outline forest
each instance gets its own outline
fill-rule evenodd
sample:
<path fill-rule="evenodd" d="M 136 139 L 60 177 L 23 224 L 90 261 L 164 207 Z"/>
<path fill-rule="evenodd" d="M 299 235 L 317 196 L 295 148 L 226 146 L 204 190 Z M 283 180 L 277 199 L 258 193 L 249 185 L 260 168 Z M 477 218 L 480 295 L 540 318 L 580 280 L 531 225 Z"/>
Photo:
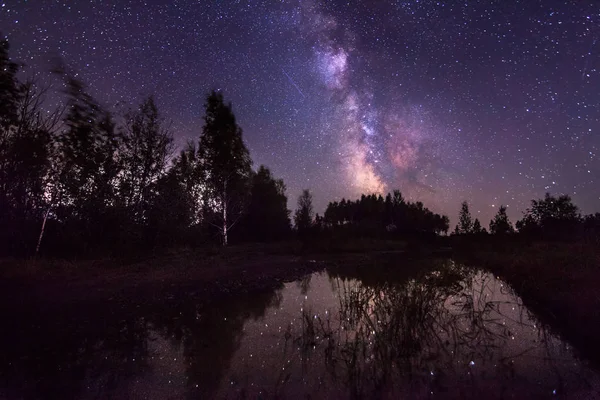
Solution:
<path fill-rule="evenodd" d="M 90 95 L 86 87 L 68 67 L 59 63 L 52 71 L 64 82 L 63 104 L 49 111 L 47 101 L 51 89 L 39 81 L 18 79 L 20 64 L 10 59 L 8 41 L 0 41 L 0 239 L 2 255 L 21 256 L 43 255 L 64 257 L 130 253 L 171 247 L 271 241 L 332 235 L 334 231 L 357 237 L 396 238 L 448 235 L 449 217 L 434 213 L 419 202 L 406 201 L 398 189 L 386 195 L 364 194 L 360 199 L 329 202 L 323 216 L 313 214 L 312 193 L 307 189 L 299 196 L 292 223 L 285 183 L 263 165 L 255 169 L 232 108 L 220 91 L 210 91 L 205 98 L 203 124 L 198 130 L 198 139 L 176 153 L 171 126 L 159 110 L 152 95 L 122 114 L 113 113 Z M 521 236 L 550 239 L 598 238 L 600 230 L 600 213 L 583 217 L 568 195 L 556 197 L 546 194 L 545 198 L 533 201 L 521 220 L 513 226 L 503 205 L 489 225 L 489 234 L 499 236 L 514 235 L 517 230 Z M 478 219 L 473 219 L 465 200 L 453 235 L 484 235 L 488 232 Z"/>

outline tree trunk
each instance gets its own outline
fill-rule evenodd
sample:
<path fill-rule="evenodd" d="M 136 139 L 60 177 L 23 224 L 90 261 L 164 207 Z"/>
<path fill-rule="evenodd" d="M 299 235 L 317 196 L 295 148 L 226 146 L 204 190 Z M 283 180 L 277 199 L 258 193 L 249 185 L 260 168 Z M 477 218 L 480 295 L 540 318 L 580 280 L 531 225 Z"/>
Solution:
<path fill-rule="evenodd" d="M 36 258 L 38 255 L 45 228 L 46 223 L 50 210 L 51 207 L 48 207 L 48 208 L 44 216 L 44 217 L 40 233 L 36 247 L 35 254 Z"/>
<path fill-rule="evenodd" d="M 224 185 L 224 189 L 222 198 L 223 216 L 223 246 L 227 246 L 227 200 L 226 187 L 227 185 L 225 181 Z"/>

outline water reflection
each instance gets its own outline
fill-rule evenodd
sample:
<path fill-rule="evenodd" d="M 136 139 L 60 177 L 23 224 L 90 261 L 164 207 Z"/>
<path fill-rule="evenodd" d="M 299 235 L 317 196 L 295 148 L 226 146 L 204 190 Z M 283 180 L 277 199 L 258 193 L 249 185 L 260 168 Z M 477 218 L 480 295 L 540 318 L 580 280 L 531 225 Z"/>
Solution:
<path fill-rule="evenodd" d="M 280 285 L 267 290 L 243 294 L 222 304 L 202 305 L 183 292 L 178 300 L 146 308 L 139 304 L 113 304 L 97 309 L 88 309 L 75 305 L 67 309 L 40 310 L 26 307 L 12 313 L 4 312 L 11 324 L 0 327 L 1 350 L 4 360 L 0 365 L 0 399 L 54 398 L 59 399 L 114 398 L 124 399 L 129 398 L 161 399 L 170 398 L 205 398 L 214 395 L 243 336 L 244 323 L 248 320 L 262 317 L 268 307 L 278 307 L 281 299 Z"/>
<path fill-rule="evenodd" d="M 303 292 L 290 285 L 286 287 L 282 304 L 276 315 L 267 312 L 265 320 L 276 325 L 288 324 L 280 335 L 272 334 L 270 347 L 255 334 L 265 335 L 264 328 L 256 324 L 248 324 L 247 346 L 256 348 L 256 341 L 267 345 L 264 355 L 268 362 L 248 369 L 248 352 L 244 344 L 232 362 L 232 375 L 245 376 L 247 384 L 243 385 L 233 380 L 219 389 L 223 397 L 254 396 L 294 397 L 298 396 L 368 398 L 427 398 L 431 397 L 454 398 L 521 398 L 525 396 L 591 397 L 599 388 L 598 376 L 575 359 L 570 349 L 535 320 L 522 303 L 503 283 L 487 273 L 465 268 L 449 261 L 416 278 L 388 275 L 387 279 L 363 281 L 358 275 L 345 273 L 343 268 L 312 277 L 311 290 Z"/>
<path fill-rule="evenodd" d="M 93 310 L 78 310 L 74 307 L 60 312 L 50 312 L 46 309 L 37 309 L 21 308 L 12 314 L 3 313 L 6 317 L 4 326 L 0 330 L 2 362 L 0 366 L 0 399 L 59 398 L 64 399 L 79 398 L 78 394 L 84 389 L 95 392 L 109 392 L 148 369 L 148 329 L 142 319 L 116 319 L 109 325 L 104 326 L 103 322 L 110 319 L 109 313 Z"/>
<path fill-rule="evenodd" d="M 185 292 L 165 304 L 148 306 L 126 304 L 90 309 L 74 305 L 69 308 L 41 310 L 24 306 L 17 311 L 2 310 L 12 324 L 0 327 L 0 337 L 4 362 L 0 364 L 0 398 L 242 398 L 301 397 L 334 398 L 430 398 L 512 398 L 533 397 L 590 398 L 600 386 L 597 373 L 574 358 L 570 347 L 551 334 L 503 283 L 487 273 L 463 267 L 448 260 L 422 260 L 411 269 L 383 263 L 367 268 L 350 268 L 340 265 L 272 289 L 238 295 L 225 302 L 201 303 Z"/>
<path fill-rule="evenodd" d="M 198 309 L 194 304 L 186 303 L 190 307 L 185 307 L 179 310 L 179 316 L 169 318 L 167 311 L 158 313 L 152 322 L 152 326 L 161 336 L 169 338 L 172 348 L 181 348 L 188 388 L 200 395 L 209 395 L 214 393 L 222 379 L 222 375 L 228 368 L 230 359 L 237 349 L 243 336 L 244 323 L 249 319 L 255 319 L 263 316 L 267 307 L 278 307 L 281 301 L 280 291 L 269 290 L 243 295 L 234 300 L 220 306 Z"/>
<path fill-rule="evenodd" d="M 518 299 L 513 296 L 491 275 L 466 269 L 450 264 L 447 268 L 435 271 L 420 278 L 398 283 L 384 282 L 372 285 L 337 277 L 333 278 L 339 294 L 338 314 L 308 315 L 307 310 L 303 311 L 303 329 L 296 341 L 300 344 L 301 358 L 322 358 L 333 381 L 342 381 L 352 397 L 374 396 L 379 397 L 394 397 L 401 395 L 449 394 L 453 397 L 477 397 L 492 392 L 501 397 L 529 392 L 539 393 L 563 392 L 563 381 L 571 375 L 576 363 L 567 356 L 563 371 L 552 362 L 565 361 L 560 342 L 550 337 L 546 330 L 533 323 L 531 317 Z M 574 379 L 578 389 L 587 389 L 586 382 Z"/>

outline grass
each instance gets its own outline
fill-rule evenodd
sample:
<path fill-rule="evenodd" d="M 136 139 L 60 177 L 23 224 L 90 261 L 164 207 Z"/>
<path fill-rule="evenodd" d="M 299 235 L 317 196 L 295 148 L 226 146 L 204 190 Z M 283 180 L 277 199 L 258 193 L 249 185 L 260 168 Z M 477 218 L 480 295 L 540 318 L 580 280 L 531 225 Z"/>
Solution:
<path fill-rule="evenodd" d="M 108 258 L 92 260 L 31 259 L 27 260 L 9 259 L 0 259 L 0 293 L 6 298 L 30 302 L 48 302 L 57 303 L 106 301 L 112 298 L 117 298 L 132 302 L 148 300 L 159 301 L 178 291 L 201 289 L 210 298 L 215 292 L 231 293 L 242 290 L 248 290 L 295 277 L 304 272 L 312 272 L 318 265 L 306 263 L 289 249 L 296 243 L 280 244 L 276 246 L 259 244 L 218 248 L 190 249 L 183 248 L 161 253 L 149 254 L 144 257 L 129 260 Z"/>

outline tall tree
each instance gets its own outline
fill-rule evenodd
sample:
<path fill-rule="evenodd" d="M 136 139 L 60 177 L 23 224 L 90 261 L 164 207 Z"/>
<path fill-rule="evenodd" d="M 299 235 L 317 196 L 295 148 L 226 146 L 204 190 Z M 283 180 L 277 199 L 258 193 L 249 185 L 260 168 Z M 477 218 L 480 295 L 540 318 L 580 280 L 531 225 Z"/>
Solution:
<path fill-rule="evenodd" d="M 313 198 L 311 193 L 309 189 L 304 189 L 302 193 L 298 198 L 297 204 L 297 208 L 295 212 L 294 220 L 296 228 L 301 236 L 303 236 L 309 231 L 313 224 L 313 206 L 312 202 Z"/>
<path fill-rule="evenodd" d="M 206 98 L 204 124 L 198 150 L 208 194 L 206 204 L 209 209 L 215 211 L 216 221 L 211 223 L 220 229 L 223 246 L 228 244 L 228 233 L 242 216 L 247 195 L 252 162 L 242 137 L 242 129 L 238 126 L 230 104 L 224 104 L 223 95 L 219 92 L 213 91 Z"/>
<path fill-rule="evenodd" d="M 0 229 L 3 243 L 6 249 L 10 248 L 12 252 L 32 251 L 37 229 L 47 207 L 49 191 L 49 178 L 51 169 L 52 145 L 53 137 L 60 115 L 60 109 L 50 113 L 42 110 L 46 90 L 33 80 L 22 83 L 15 77 L 19 67 L 9 59 L 8 52 L 9 47 L 7 40 L 0 40 Z"/>
<path fill-rule="evenodd" d="M 459 221 L 455 229 L 455 233 L 462 234 L 468 234 L 472 233 L 473 227 L 473 221 L 469 209 L 468 203 L 464 200 L 461 205 L 461 209 L 459 215 Z"/>
<path fill-rule="evenodd" d="M 13 220 L 13 214 L 14 208 L 10 193 L 11 187 L 13 161 L 11 156 L 13 152 L 13 134 L 17 120 L 17 114 L 18 106 L 21 96 L 20 86 L 16 76 L 18 69 L 18 65 L 9 58 L 9 42 L 3 38 L 0 42 L 0 221 L 1 235 L 0 239 L 3 246 L 4 251 L 13 251 L 12 247 L 14 243 L 11 238 L 15 223 Z"/>
<path fill-rule="evenodd" d="M 125 117 L 125 125 L 123 133 L 123 147 L 121 156 L 123 165 L 122 176 L 120 184 L 121 193 L 136 222 L 144 223 L 148 202 L 159 179 L 166 174 L 167 165 L 173 146 L 173 139 L 172 134 L 161 117 L 153 97 L 151 96 L 143 101 L 137 110 L 128 112 Z"/>
<path fill-rule="evenodd" d="M 507 214 L 507 210 L 506 206 L 501 205 L 498 211 L 493 220 L 491 220 L 489 225 L 490 233 L 496 235 L 504 235 L 509 234 L 514 232 L 514 229 L 508 218 Z"/>
<path fill-rule="evenodd" d="M 280 239 L 285 237 L 290 232 L 290 220 L 289 216 L 290 212 L 287 208 L 287 198 L 285 194 L 285 185 L 283 180 L 274 178 L 269 169 L 261 165 L 257 172 L 253 175 L 250 201 L 248 207 L 246 219 L 246 227 L 248 232 L 252 238 L 260 241 Z"/>
<path fill-rule="evenodd" d="M 482 234 L 484 231 L 478 218 L 475 218 L 472 229 L 472 233 L 475 234 Z"/>
<path fill-rule="evenodd" d="M 23 93 L 19 106 L 17 124 L 11 135 L 10 142 L 6 156 L 6 168 L 4 177 L 8 179 L 8 185 L 1 185 L 6 188 L 2 192 L 8 197 L 13 215 L 13 221 L 22 228 L 14 230 L 18 237 L 22 233 L 21 243 L 33 243 L 35 237 L 34 233 L 47 217 L 50 207 L 55 200 L 55 193 L 54 179 L 56 171 L 53 167 L 55 130 L 60 116 L 60 108 L 49 114 L 42 111 L 42 105 L 45 89 L 39 87 L 31 81 L 22 85 Z"/>
<path fill-rule="evenodd" d="M 101 107 L 92 96 L 87 93 L 83 84 L 72 76 L 64 73 L 67 90 L 67 111 L 64 122 L 65 128 L 59 137 L 59 146 L 61 206 L 59 218 L 68 221 L 72 227 L 73 239 L 82 240 L 84 247 L 89 248 L 99 244 L 97 240 L 117 240 L 115 235 L 119 230 L 111 213 L 111 208 L 115 203 L 117 192 L 117 184 L 121 169 L 121 161 L 119 157 L 121 143 L 110 113 Z"/>

